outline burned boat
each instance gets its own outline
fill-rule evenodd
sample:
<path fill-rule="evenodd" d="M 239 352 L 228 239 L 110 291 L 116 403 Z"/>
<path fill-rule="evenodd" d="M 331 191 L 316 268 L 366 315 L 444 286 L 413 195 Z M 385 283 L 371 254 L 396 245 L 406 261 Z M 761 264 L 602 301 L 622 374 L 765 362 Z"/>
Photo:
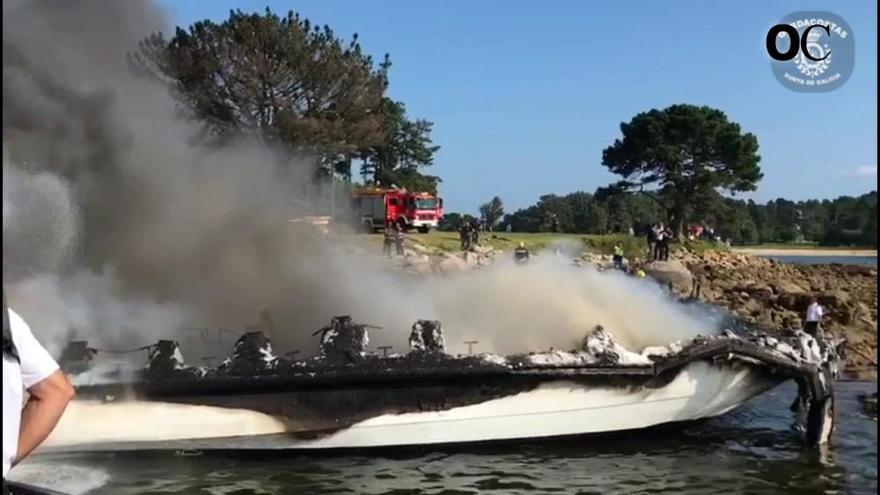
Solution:
<path fill-rule="evenodd" d="M 797 332 L 773 336 L 761 332 L 720 334 L 633 352 L 618 344 L 601 326 L 586 335 L 579 349 L 503 356 L 491 354 L 455 356 L 447 354 L 440 322 L 423 320 L 413 324 L 407 354 L 382 355 L 368 352 L 368 328 L 345 317 L 336 317 L 320 333 L 319 354 L 302 361 L 276 356 L 265 333 L 249 332 L 237 340 L 233 352 L 222 364 L 211 368 L 187 366 L 177 342 L 164 340 L 151 347 L 147 365 L 133 373 L 116 372 L 112 380 L 101 380 L 89 363 L 93 355 L 85 342 L 70 347 L 63 365 L 76 383 L 77 397 L 44 448 L 67 450 L 180 449 L 338 449 L 480 442 L 578 435 L 623 431 L 719 416 L 789 379 L 800 384 L 795 408 L 806 442 L 814 446 L 828 441 L 833 425 L 833 381 L 837 375 L 838 343 Z"/>

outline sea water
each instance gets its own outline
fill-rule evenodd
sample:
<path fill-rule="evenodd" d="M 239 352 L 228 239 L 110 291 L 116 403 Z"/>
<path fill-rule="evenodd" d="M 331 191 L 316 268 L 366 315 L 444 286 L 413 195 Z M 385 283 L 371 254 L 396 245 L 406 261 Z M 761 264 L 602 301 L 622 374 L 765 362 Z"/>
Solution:
<path fill-rule="evenodd" d="M 598 437 L 583 437 L 562 441 L 519 442 L 478 447 L 400 449 L 342 454 L 258 452 L 238 453 L 144 453 L 37 456 L 20 466 L 28 470 L 30 481 L 48 483 L 64 490 L 63 472 L 77 473 L 76 479 L 67 478 L 68 488 L 98 495 L 159 494 L 377 494 L 390 495 L 514 494 L 751 493 L 830 493 L 867 494 L 877 492 L 877 419 L 862 408 L 857 396 L 877 392 L 877 381 L 852 381 L 836 383 L 837 421 L 831 444 L 821 449 L 805 448 L 791 428 L 792 415 L 788 408 L 797 393 L 793 383 L 784 384 L 728 414 L 701 423 Z"/>

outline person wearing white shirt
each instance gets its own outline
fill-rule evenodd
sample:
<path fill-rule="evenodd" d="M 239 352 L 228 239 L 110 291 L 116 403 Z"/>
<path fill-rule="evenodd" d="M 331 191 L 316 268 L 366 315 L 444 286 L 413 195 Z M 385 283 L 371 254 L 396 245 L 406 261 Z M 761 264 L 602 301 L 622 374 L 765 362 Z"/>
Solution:
<path fill-rule="evenodd" d="M 7 308 L 4 290 L 3 301 L 4 343 L 3 352 L 3 494 L 8 493 L 6 478 L 11 468 L 38 447 L 52 432 L 74 394 L 74 389 L 55 361 L 33 336 L 28 324 L 17 314 Z M 25 389 L 29 395 L 25 401 L 24 393 Z"/>
<path fill-rule="evenodd" d="M 819 327 L 822 318 L 825 312 L 815 296 L 811 296 L 810 303 L 806 311 L 804 330 L 809 334 L 815 337 L 818 335 Z"/>

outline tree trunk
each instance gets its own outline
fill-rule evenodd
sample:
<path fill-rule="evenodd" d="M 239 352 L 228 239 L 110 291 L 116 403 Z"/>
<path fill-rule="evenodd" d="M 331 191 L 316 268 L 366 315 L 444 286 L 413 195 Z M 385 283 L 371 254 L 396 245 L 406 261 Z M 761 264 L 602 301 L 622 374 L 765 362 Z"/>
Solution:
<path fill-rule="evenodd" d="M 670 228 L 679 240 L 684 240 L 684 225 L 685 221 L 684 216 L 685 206 L 681 200 L 676 200 L 674 206 L 667 212 L 669 219 L 669 224 Z"/>

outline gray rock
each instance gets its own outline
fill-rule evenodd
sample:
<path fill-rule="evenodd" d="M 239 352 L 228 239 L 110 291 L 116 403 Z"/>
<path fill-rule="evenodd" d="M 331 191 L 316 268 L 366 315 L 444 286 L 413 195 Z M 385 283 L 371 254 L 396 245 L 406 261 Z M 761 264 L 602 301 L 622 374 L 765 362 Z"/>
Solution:
<path fill-rule="evenodd" d="M 843 306 L 848 305 L 851 299 L 849 293 L 839 290 L 829 291 L 822 294 L 818 297 L 819 303 L 834 308 L 839 308 Z"/>
<path fill-rule="evenodd" d="M 802 287 L 795 283 L 790 281 L 782 280 L 781 281 L 775 282 L 773 286 L 777 294 L 794 294 L 792 295 L 802 294 L 806 292 Z"/>
<path fill-rule="evenodd" d="M 446 254 L 439 262 L 437 266 L 439 271 L 442 273 L 454 273 L 468 270 L 472 268 L 466 259 L 450 254 Z"/>
<path fill-rule="evenodd" d="M 669 261 L 656 261 L 646 264 L 643 268 L 645 273 L 664 285 L 672 284 L 673 288 L 680 292 L 687 292 L 691 290 L 693 283 L 693 276 L 686 266 L 679 261 L 671 258 Z"/>

